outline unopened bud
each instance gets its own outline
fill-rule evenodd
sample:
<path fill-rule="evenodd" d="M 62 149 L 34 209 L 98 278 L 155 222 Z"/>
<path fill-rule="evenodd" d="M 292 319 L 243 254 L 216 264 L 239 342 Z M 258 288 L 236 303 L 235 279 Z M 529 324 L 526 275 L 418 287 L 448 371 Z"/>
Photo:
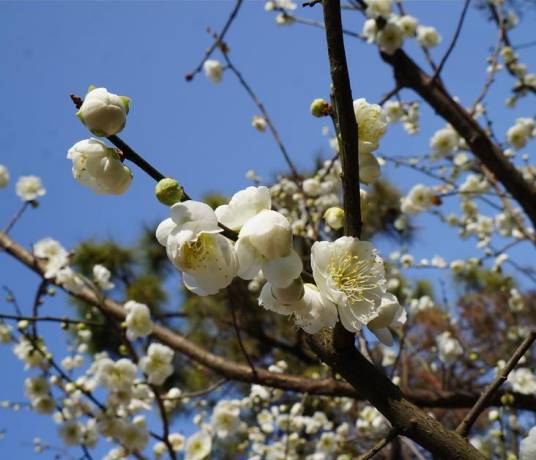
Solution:
<path fill-rule="evenodd" d="M 325 211 L 324 216 L 323 216 L 326 223 L 329 227 L 335 230 L 339 230 L 344 226 L 344 222 L 345 218 L 344 210 L 338 207 L 331 207 Z"/>
<path fill-rule="evenodd" d="M 158 182 L 155 188 L 155 194 L 158 200 L 163 204 L 169 206 L 181 201 L 183 199 L 184 193 L 182 188 L 178 182 L 174 179 L 170 178 L 164 178 Z"/>
<path fill-rule="evenodd" d="M 501 399 L 501 404 L 505 406 L 509 406 L 513 404 L 514 402 L 514 397 L 512 394 L 508 393 L 507 393 L 503 395 L 502 394 L 500 401 Z"/>
<path fill-rule="evenodd" d="M 310 108 L 310 111 L 313 116 L 318 117 L 323 117 L 329 115 L 330 110 L 330 106 L 328 102 L 323 99 L 319 98 L 312 101 Z"/>

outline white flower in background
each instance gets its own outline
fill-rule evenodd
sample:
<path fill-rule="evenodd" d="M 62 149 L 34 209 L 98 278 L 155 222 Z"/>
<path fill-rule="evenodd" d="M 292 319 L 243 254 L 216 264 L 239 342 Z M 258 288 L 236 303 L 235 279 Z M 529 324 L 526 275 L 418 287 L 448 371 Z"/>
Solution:
<path fill-rule="evenodd" d="M 356 422 L 356 427 L 358 431 L 371 434 L 381 432 L 385 430 L 388 426 L 385 419 L 382 415 L 375 407 L 371 406 L 365 406 L 359 413 L 358 418 Z"/>
<path fill-rule="evenodd" d="M 381 168 L 379 162 L 375 156 L 371 153 L 363 153 L 358 156 L 359 164 L 359 178 L 360 182 L 367 184 L 375 182 L 381 175 Z"/>
<path fill-rule="evenodd" d="M 383 107 L 385 115 L 387 119 L 390 123 L 394 123 L 398 122 L 402 118 L 404 114 L 404 110 L 402 104 L 398 101 L 387 101 Z"/>
<path fill-rule="evenodd" d="M 506 134 L 508 143 L 518 150 L 526 146 L 527 142 L 533 137 L 535 133 L 535 121 L 531 118 L 518 118 L 513 126 L 509 128 Z"/>
<path fill-rule="evenodd" d="M 378 316 L 380 304 L 385 291 L 385 275 L 383 263 L 376 250 L 371 243 L 350 237 L 342 237 L 333 242 L 314 242 L 311 251 L 311 264 L 315 281 L 322 295 L 332 302 L 337 305 L 341 321 L 346 329 L 352 332 L 358 332 L 365 325 Z"/>
<path fill-rule="evenodd" d="M 431 48 L 437 46 L 441 41 L 441 37 L 438 33 L 434 27 L 428 26 L 419 25 L 417 28 L 417 40 L 422 47 Z"/>
<path fill-rule="evenodd" d="M 418 21 L 415 17 L 408 15 L 404 15 L 396 18 L 396 23 L 402 31 L 405 37 L 415 37 L 418 25 Z"/>
<path fill-rule="evenodd" d="M 401 211 L 406 214 L 416 214 L 425 211 L 433 206 L 436 194 L 435 194 L 434 190 L 421 184 L 416 184 L 410 191 L 407 196 L 401 198 Z"/>
<path fill-rule="evenodd" d="M 223 68 L 221 64 L 218 60 L 209 59 L 204 62 L 203 68 L 206 76 L 212 83 L 216 84 L 221 82 L 223 74 Z"/>
<path fill-rule="evenodd" d="M 136 377 L 137 368 L 135 364 L 127 358 L 122 358 L 116 361 L 113 361 L 108 358 L 101 358 L 96 363 L 96 375 L 98 384 L 111 391 L 123 390 L 130 391 Z"/>
<path fill-rule="evenodd" d="M 504 26 L 506 30 L 509 30 L 517 26 L 519 22 L 519 18 L 515 12 L 515 11 L 510 9 L 507 13 L 505 18 L 504 21 Z"/>
<path fill-rule="evenodd" d="M 403 46 L 404 36 L 402 29 L 395 23 L 387 23 L 378 33 L 376 39 L 379 47 L 381 51 L 390 55 Z"/>
<path fill-rule="evenodd" d="M 202 460 L 206 458 L 210 453 L 212 449 L 212 441 L 211 437 L 207 432 L 203 431 L 199 431 L 188 438 L 186 443 L 185 452 L 185 460 Z"/>
<path fill-rule="evenodd" d="M 393 342 L 393 337 L 390 328 L 397 328 L 402 326 L 406 321 L 406 312 L 400 304 L 395 296 L 389 293 L 385 293 L 382 298 L 378 311 L 378 316 L 367 324 L 368 329 L 377 337 L 379 341 L 388 346 L 392 346 Z"/>
<path fill-rule="evenodd" d="M 24 201 L 31 201 L 35 200 L 39 197 L 45 195 L 46 190 L 43 186 L 40 178 L 36 176 L 22 176 L 17 180 L 16 187 L 16 194 Z"/>
<path fill-rule="evenodd" d="M 183 450 L 185 446 L 185 436 L 179 433 L 171 433 L 168 438 L 170 443 L 172 447 L 175 452 L 179 452 Z"/>
<path fill-rule="evenodd" d="M 362 33 L 365 38 L 366 38 L 368 43 L 372 43 L 375 41 L 377 32 L 377 27 L 376 20 L 374 19 L 367 19 L 364 24 L 363 27 Z"/>
<path fill-rule="evenodd" d="M 312 197 L 315 197 L 321 194 L 321 185 L 319 180 L 315 178 L 309 178 L 305 180 L 304 180 L 302 185 L 303 189 L 304 192 L 308 195 Z"/>
<path fill-rule="evenodd" d="M 111 272 L 104 266 L 100 264 L 96 264 L 92 270 L 93 275 L 93 279 L 95 283 L 100 289 L 104 290 L 108 290 L 113 289 L 115 285 L 110 280 L 111 276 Z"/>
<path fill-rule="evenodd" d="M 13 351 L 16 357 L 25 362 L 25 369 L 36 367 L 47 368 L 48 366 L 48 361 L 47 356 L 49 356 L 48 350 L 42 341 L 37 341 L 33 343 L 29 340 L 23 338 L 13 347 Z"/>
<path fill-rule="evenodd" d="M 234 231 L 239 231 L 246 222 L 264 210 L 269 210 L 271 207 L 271 199 L 270 190 L 264 186 L 255 187 L 251 186 L 234 194 L 228 204 L 216 207 L 215 213 L 219 222 Z"/>
<path fill-rule="evenodd" d="M 123 446 L 131 452 L 140 451 L 144 449 L 149 440 L 149 436 L 144 417 L 139 416 L 134 419 L 132 423 L 127 422 L 123 423 L 119 432 L 118 435 L 119 440 Z"/>
<path fill-rule="evenodd" d="M 157 343 L 152 343 L 147 350 L 147 355 L 142 358 L 139 363 L 140 369 L 147 375 L 149 383 L 156 385 L 162 385 L 165 381 L 173 372 L 173 368 L 172 363 L 174 355 L 174 351 L 167 346 Z"/>
<path fill-rule="evenodd" d="M 261 269 L 265 278 L 274 286 L 280 288 L 286 287 L 301 274 L 303 265 L 300 257 L 292 247 L 292 229 L 286 217 L 274 210 L 263 210 L 259 214 L 248 220 L 240 230 L 236 248 L 239 264 L 238 276 L 247 280 L 253 279 Z"/>
<path fill-rule="evenodd" d="M 529 432 L 528 436 L 521 441 L 520 446 L 520 460 L 532 460 L 536 459 L 536 427 L 533 427 Z"/>
<path fill-rule="evenodd" d="M 99 137 L 107 137 L 118 133 L 124 128 L 129 107 L 130 98 L 124 96 L 120 96 L 108 92 L 106 88 L 90 88 L 77 114 L 78 117 L 87 128 L 95 135 Z"/>
<path fill-rule="evenodd" d="M 255 115 L 252 119 L 252 127 L 256 129 L 257 131 L 261 132 L 265 132 L 266 130 L 267 124 L 266 119 L 262 116 Z"/>
<path fill-rule="evenodd" d="M 296 3 L 290 0 L 269 0 L 265 3 L 264 7 L 265 11 L 269 12 L 275 10 L 273 9 L 280 8 L 289 10 L 293 10 L 297 7 Z"/>
<path fill-rule="evenodd" d="M 32 400 L 39 397 L 48 395 L 50 390 L 50 386 L 46 378 L 39 376 L 37 377 L 32 377 L 25 379 L 24 385 L 25 389 L 25 393 L 28 399 Z"/>
<path fill-rule="evenodd" d="M 55 280 L 56 278 L 56 282 L 72 293 L 77 294 L 81 292 L 84 288 L 85 284 L 82 278 L 77 274 L 69 267 L 64 267 L 56 273 Z"/>
<path fill-rule="evenodd" d="M 382 110 L 380 106 L 376 104 L 370 104 L 363 98 L 353 101 L 354 110 L 358 127 L 359 154 L 370 153 L 378 149 L 380 139 L 386 133 L 387 124 Z"/>
<path fill-rule="evenodd" d="M 449 331 L 446 331 L 436 337 L 436 342 L 438 350 L 438 355 L 440 360 L 446 363 L 450 363 L 451 362 L 463 354 L 463 349 L 460 343 L 457 339 L 453 337 Z"/>
<path fill-rule="evenodd" d="M 73 446 L 81 443 L 83 434 L 82 428 L 81 424 L 73 420 L 70 420 L 63 423 L 58 429 L 58 433 L 61 438 L 66 446 Z"/>
<path fill-rule="evenodd" d="M 69 254 L 58 241 L 47 237 L 34 244 L 33 248 L 33 252 L 36 257 L 42 261 L 43 261 L 45 270 L 44 276 L 48 279 L 56 277 L 60 271 L 68 262 Z"/>
<path fill-rule="evenodd" d="M 430 141 L 430 146 L 437 155 L 441 157 L 448 155 L 454 152 L 458 145 L 459 138 L 456 132 L 449 126 L 448 126 L 435 132 Z"/>
<path fill-rule="evenodd" d="M 536 376 L 530 369 L 526 368 L 519 368 L 512 371 L 509 375 L 507 382 L 511 385 L 513 390 L 520 393 L 525 394 L 532 394 L 536 393 Z"/>
<path fill-rule="evenodd" d="M 119 195 L 124 193 L 129 187 L 132 180 L 132 172 L 129 167 L 123 164 L 117 151 L 112 148 L 107 147 L 104 143 L 96 139 L 92 138 L 83 140 L 78 142 L 69 149 L 67 156 L 73 163 L 72 171 L 73 177 L 83 185 L 92 189 L 95 193 L 102 194 L 112 194 Z"/>
<path fill-rule="evenodd" d="M 475 193 L 480 194 L 485 192 L 489 188 L 489 184 L 485 178 L 480 175 L 474 174 L 469 174 L 466 178 L 464 182 L 460 185 L 459 190 L 462 193 Z"/>
<path fill-rule="evenodd" d="M 338 207 L 329 207 L 325 212 L 323 217 L 327 225 L 331 228 L 335 230 L 339 230 L 344 226 L 345 218 L 344 210 Z"/>
<path fill-rule="evenodd" d="M 127 315 L 125 321 L 127 327 L 126 332 L 127 338 L 130 340 L 135 340 L 139 338 L 148 336 L 152 332 L 153 326 L 150 311 L 147 305 L 130 300 L 132 301 L 125 302 L 124 307 L 127 312 Z"/>
<path fill-rule="evenodd" d="M 219 438 L 224 439 L 237 433 L 241 426 L 240 413 L 240 402 L 237 400 L 222 400 L 214 407 L 211 420 L 214 431 Z"/>
<path fill-rule="evenodd" d="M 9 343 L 12 339 L 12 327 L 2 322 L 0 322 L 0 344 L 5 344 Z"/>
<path fill-rule="evenodd" d="M 379 16 L 387 19 L 391 13 L 391 6 L 392 0 L 364 0 L 367 6 L 366 11 L 366 15 L 371 18 L 375 18 Z"/>
<path fill-rule="evenodd" d="M 510 290 L 510 296 L 508 300 L 508 304 L 510 309 L 513 311 L 518 312 L 524 309 L 524 301 L 522 296 L 519 291 L 515 288 L 514 288 Z"/>
<path fill-rule="evenodd" d="M 9 182 L 10 176 L 9 172 L 6 166 L 0 164 L 0 188 L 5 188 Z"/>
<path fill-rule="evenodd" d="M 225 237 L 219 234 L 223 230 L 218 226 L 218 222 L 215 212 L 207 204 L 195 201 L 189 200 L 184 202 L 175 204 L 171 208 L 171 217 L 161 222 L 156 231 L 156 236 L 161 245 L 166 247 L 168 257 L 177 268 L 183 272 L 183 284 L 191 291 L 199 295 L 211 295 L 228 286 L 232 281 L 238 270 L 238 260 L 232 242 Z"/>
<path fill-rule="evenodd" d="M 276 15 L 275 21 L 277 25 L 289 25 L 293 24 L 295 20 L 294 17 L 285 12 L 281 12 Z"/>

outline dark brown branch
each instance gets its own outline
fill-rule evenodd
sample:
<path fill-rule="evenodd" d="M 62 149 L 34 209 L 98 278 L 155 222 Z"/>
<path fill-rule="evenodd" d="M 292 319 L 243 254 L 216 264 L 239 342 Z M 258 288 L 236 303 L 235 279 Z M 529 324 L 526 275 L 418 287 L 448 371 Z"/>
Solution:
<path fill-rule="evenodd" d="M 340 139 L 340 156 L 342 169 L 343 205 L 345 213 L 345 235 L 349 236 L 360 237 L 362 225 L 361 216 L 359 181 L 358 140 L 358 128 L 353 106 L 353 100 L 345 53 L 340 4 L 339 0 L 323 0 L 323 6 L 327 45 L 335 106 Z"/>
<path fill-rule="evenodd" d="M 402 50 L 398 50 L 392 55 L 381 53 L 382 59 L 392 66 L 396 82 L 403 87 L 410 88 L 416 92 L 463 137 L 474 154 L 487 167 L 506 189 L 518 202 L 529 218 L 534 226 L 536 226 L 536 188 L 525 180 L 520 172 L 503 154 L 499 146 L 493 143 L 484 130 L 463 107 L 458 104 L 441 84 L 437 81 L 432 84 L 431 78 Z"/>
<path fill-rule="evenodd" d="M 223 40 L 231 25 L 237 16 L 241 6 L 242 6 L 243 0 L 237 0 L 236 3 L 220 33 L 215 36 L 212 44 L 207 50 L 201 61 L 197 67 L 191 72 L 185 75 L 185 79 L 188 81 L 192 81 L 195 76 L 200 73 L 203 68 L 204 63 L 208 60 L 217 47 L 222 47 L 223 43 Z"/>
<path fill-rule="evenodd" d="M 519 361 L 533 344 L 536 339 L 536 331 L 531 331 L 516 350 L 510 359 L 494 381 L 489 385 L 474 406 L 464 418 L 456 430 L 459 433 L 464 436 L 468 434 L 472 426 L 476 421 L 479 416 L 486 408 L 496 392 L 507 379 L 509 374 L 515 367 Z"/>

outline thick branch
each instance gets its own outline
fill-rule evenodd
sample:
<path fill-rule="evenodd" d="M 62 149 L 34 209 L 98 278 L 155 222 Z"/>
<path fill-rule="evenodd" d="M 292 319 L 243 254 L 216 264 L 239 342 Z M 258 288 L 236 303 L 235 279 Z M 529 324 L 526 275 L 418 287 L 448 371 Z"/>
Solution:
<path fill-rule="evenodd" d="M 393 55 L 381 54 L 383 60 L 392 66 L 397 84 L 403 87 L 410 88 L 417 92 L 421 97 L 463 137 L 469 147 L 475 155 L 494 175 L 517 201 L 526 213 L 536 228 L 536 188 L 525 180 L 520 172 L 503 154 L 499 146 L 493 143 L 484 130 L 463 107 L 459 105 L 438 81 L 434 81 L 402 50 L 398 50 Z"/>

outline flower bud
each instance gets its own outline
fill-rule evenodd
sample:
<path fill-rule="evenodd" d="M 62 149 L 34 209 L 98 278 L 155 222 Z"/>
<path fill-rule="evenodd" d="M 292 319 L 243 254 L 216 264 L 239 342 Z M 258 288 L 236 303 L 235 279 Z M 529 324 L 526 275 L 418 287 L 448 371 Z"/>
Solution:
<path fill-rule="evenodd" d="M 338 207 L 331 207 L 325 211 L 324 216 L 323 216 L 326 223 L 329 227 L 335 230 L 339 230 L 344 226 L 344 222 L 345 218 L 344 210 Z"/>
<path fill-rule="evenodd" d="M 129 97 L 121 96 L 108 92 L 106 88 L 95 88 L 90 86 L 89 90 L 77 114 L 82 123 L 96 136 L 103 137 L 113 135 L 119 132 L 124 128 L 126 121 L 126 116 L 129 110 Z"/>
<path fill-rule="evenodd" d="M 206 77 L 213 83 L 216 84 L 221 82 L 223 74 L 223 68 L 220 62 L 216 60 L 206 60 L 203 66 Z"/>
<path fill-rule="evenodd" d="M 514 403 L 514 397 L 513 395 L 509 393 L 506 393 L 502 395 L 500 399 L 502 405 L 506 406 L 510 406 L 511 405 Z"/>
<path fill-rule="evenodd" d="M 323 117 L 329 115 L 330 107 L 329 103 L 325 100 L 321 98 L 318 98 L 313 100 L 310 107 L 310 111 L 313 116 L 318 117 Z"/>
<path fill-rule="evenodd" d="M 176 180 L 172 178 L 164 178 L 158 182 L 155 188 L 155 194 L 157 199 L 163 204 L 169 206 L 181 201 L 184 197 L 184 193 L 182 188 Z"/>

